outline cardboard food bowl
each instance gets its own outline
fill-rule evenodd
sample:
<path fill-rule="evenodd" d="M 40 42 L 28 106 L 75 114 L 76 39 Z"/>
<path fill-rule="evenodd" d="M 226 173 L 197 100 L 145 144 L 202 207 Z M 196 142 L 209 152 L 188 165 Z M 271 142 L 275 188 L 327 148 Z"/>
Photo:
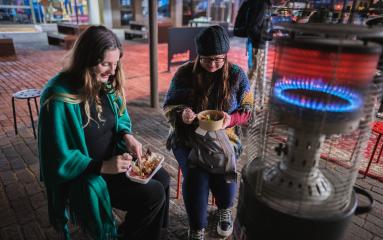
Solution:
<path fill-rule="evenodd" d="M 199 127 L 202 129 L 209 131 L 215 131 L 221 129 L 223 124 L 224 114 L 222 111 L 212 110 L 206 110 L 199 113 L 198 113 L 197 117 L 199 121 Z"/>

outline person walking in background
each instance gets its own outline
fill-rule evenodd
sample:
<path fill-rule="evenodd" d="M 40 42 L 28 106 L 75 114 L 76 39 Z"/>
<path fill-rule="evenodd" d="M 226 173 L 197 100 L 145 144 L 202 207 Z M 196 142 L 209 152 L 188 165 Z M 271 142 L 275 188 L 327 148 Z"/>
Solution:
<path fill-rule="evenodd" d="M 70 53 L 67 64 L 61 72 L 50 80 L 44 88 L 41 98 L 41 109 L 39 117 L 39 126 L 38 145 L 41 175 L 46 188 L 50 223 L 58 230 L 64 233 L 65 239 L 70 239 L 67 223 L 70 218 L 75 225 L 79 225 L 94 239 L 118 239 L 153 240 L 160 239 L 160 231 L 167 226 L 169 195 L 169 175 L 161 168 L 147 184 L 141 184 L 130 181 L 125 175 L 134 157 L 140 160 L 142 155 L 142 146 L 132 134 L 131 122 L 127 111 L 123 84 L 124 78 L 120 60 L 123 54 L 121 43 L 113 32 L 103 26 L 90 26 L 79 37 Z M 118 234 L 112 214 L 112 206 L 128 212 Z"/>
<path fill-rule="evenodd" d="M 235 20 L 233 32 L 234 36 L 247 38 L 246 49 L 247 49 L 248 65 L 248 76 L 250 80 L 252 91 L 257 92 L 255 101 L 256 110 L 254 114 L 261 111 L 265 102 L 264 98 L 266 85 L 264 77 L 265 76 L 266 68 L 265 64 L 268 50 L 267 44 L 272 38 L 272 25 L 271 8 L 272 4 L 270 0 L 246 0 L 242 2 Z"/>
<path fill-rule="evenodd" d="M 84 15 L 84 5 L 83 0 L 78 0 L 77 3 L 77 5 L 75 7 L 75 12 L 78 14 L 79 11 L 81 17 L 82 16 Z"/>
<path fill-rule="evenodd" d="M 64 5 L 66 14 L 68 15 L 72 15 L 72 9 L 71 0 L 64 0 Z"/>
<path fill-rule="evenodd" d="M 189 239 L 204 239 L 204 231 L 207 225 L 207 212 L 209 188 L 216 199 L 219 220 L 217 227 L 218 234 L 224 237 L 231 235 L 233 228 L 231 211 L 236 193 L 237 185 L 236 180 L 228 182 L 223 174 L 213 174 L 200 167 L 191 165 L 189 155 L 193 146 L 193 134 L 198 125 L 196 117 L 196 113 L 209 109 L 224 111 L 224 120 L 223 127 L 231 142 L 235 152 L 235 156 L 237 160 L 242 150 L 239 135 L 239 125 L 247 123 L 253 108 L 253 95 L 250 91 L 249 81 L 245 73 L 239 66 L 229 62 L 227 56 L 230 47 L 229 38 L 225 29 L 219 26 L 211 26 L 199 33 L 195 40 L 198 55 L 195 60 L 185 64 L 178 69 L 172 80 L 164 102 L 164 112 L 170 123 L 172 130 L 167 142 L 167 147 L 172 150 L 184 176 L 183 185 L 183 196 L 190 226 Z"/>

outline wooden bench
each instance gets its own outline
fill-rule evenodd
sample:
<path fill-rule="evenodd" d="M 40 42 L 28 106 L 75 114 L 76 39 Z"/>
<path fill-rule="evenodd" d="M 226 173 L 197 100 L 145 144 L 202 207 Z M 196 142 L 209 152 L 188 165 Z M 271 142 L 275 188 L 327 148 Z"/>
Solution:
<path fill-rule="evenodd" d="M 77 38 L 77 36 L 76 35 L 72 35 L 55 32 L 47 32 L 48 42 L 51 45 L 61 45 L 66 49 L 71 49 L 73 45 Z"/>
<path fill-rule="evenodd" d="M 55 45 L 61 45 L 66 49 L 71 49 L 73 45 L 77 38 L 80 33 L 86 29 L 90 25 L 80 24 L 81 25 L 69 23 L 59 23 L 58 22 L 57 27 L 58 32 L 48 32 L 47 34 L 48 40 L 48 44 Z"/>
<path fill-rule="evenodd" d="M 58 23 L 57 26 L 58 32 L 60 33 L 72 35 L 78 35 L 88 27 L 88 25 L 80 24 L 81 25 L 76 24 L 66 23 Z"/>
<path fill-rule="evenodd" d="M 16 57 L 16 54 L 12 38 L 0 37 L 0 57 Z"/>
<path fill-rule="evenodd" d="M 148 27 L 143 23 L 138 22 L 134 21 L 130 21 L 128 29 L 125 29 L 125 38 L 126 40 L 130 40 L 136 38 L 144 38 L 144 39 L 148 38 Z M 173 26 L 173 23 L 169 20 L 163 20 L 157 22 L 158 24 L 158 43 L 167 43 L 168 41 L 168 29 Z"/>
<path fill-rule="evenodd" d="M 125 29 L 125 38 L 126 40 L 130 40 L 136 38 L 142 38 L 146 39 L 148 36 L 148 31 L 146 26 L 145 23 L 141 22 L 134 21 L 130 21 L 129 24 L 129 28 L 127 29 Z"/>
<path fill-rule="evenodd" d="M 147 30 L 140 30 L 130 29 L 126 29 L 124 30 L 125 34 L 125 38 L 126 40 L 130 40 L 136 38 L 142 38 L 146 39 L 148 35 L 148 34 Z"/>

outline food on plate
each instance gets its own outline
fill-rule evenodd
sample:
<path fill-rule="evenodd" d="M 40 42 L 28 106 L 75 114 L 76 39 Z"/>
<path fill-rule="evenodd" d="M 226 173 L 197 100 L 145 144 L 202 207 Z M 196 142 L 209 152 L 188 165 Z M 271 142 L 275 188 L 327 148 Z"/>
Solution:
<path fill-rule="evenodd" d="M 152 152 L 148 149 L 146 153 L 141 157 L 141 162 L 140 160 L 138 164 L 138 161 L 132 162 L 131 169 L 131 175 L 133 176 L 137 176 L 143 179 L 148 178 L 151 174 L 158 166 L 160 164 L 161 160 L 157 155 L 150 153 Z"/>

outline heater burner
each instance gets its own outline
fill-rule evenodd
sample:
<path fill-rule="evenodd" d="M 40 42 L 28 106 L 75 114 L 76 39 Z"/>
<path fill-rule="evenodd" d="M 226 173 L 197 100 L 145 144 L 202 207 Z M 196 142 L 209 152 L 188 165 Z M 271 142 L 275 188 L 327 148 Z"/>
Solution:
<path fill-rule="evenodd" d="M 281 80 L 277 81 L 274 87 L 274 93 L 277 98 L 289 104 L 317 111 L 336 112 L 351 112 L 359 109 L 362 104 L 362 101 L 359 95 L 346 87 L 337 86 L 333 86 L 325 83 L 321 80 L 289 79 L 284 78 Z"/>
<path fill-rule="evenodd" d="M 272 97 L 273 112 L 277 115 L 279 120 L 284 123 L 295 129 L 299 129 L 305 131 L 309 130 L 315 132 L 321 132 L 326 135 L 350 132 L 356 129 L 358 126 L 363 104 L 363 88 L 353 88 L 342 85 L 331 84 L 322 80 L 321 78 L 312 78 L 298 77 L 294 78 L 283 77 L 277 79 L 273 87 L 273 99 Z"/>

